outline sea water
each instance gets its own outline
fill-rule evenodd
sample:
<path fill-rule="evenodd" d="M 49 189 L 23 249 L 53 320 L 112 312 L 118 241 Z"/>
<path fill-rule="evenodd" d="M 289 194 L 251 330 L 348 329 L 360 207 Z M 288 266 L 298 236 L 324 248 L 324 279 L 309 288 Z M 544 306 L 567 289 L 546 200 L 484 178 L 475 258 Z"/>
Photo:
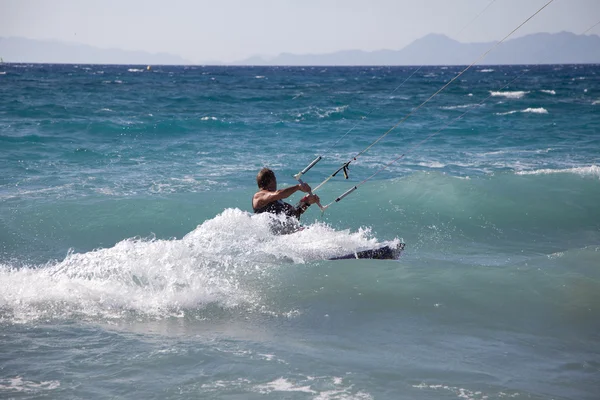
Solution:
<path fill-rule="evenodd" d="M 1 64 L 0 69 L 0 392 L 1 398 L 316 399 L 598 399 L 600 395 L 600 69 L 598 65 L 474 66 L 421 108 L 424 102 L 464 67 L 197 67 Z M 293 176 L 319 155 L 324 158 L 302 178 L 314 187 L 349 160 L 348 180 L 340 172 L 317 192 L 325 205 L 357 184 L 359 189 L 322 213 L 314 206 L 301 218 L 306 229 L 291 235 L 273 236 L 268 215 L 251 215 L 256 173 L 265 165 L 275 170 L 280 188 L 295 184 Z M 407 245 L 399 261 L 326 259 L 400 241 Z M 397 124 L 396 128 L 365 153 L 360 152 Z"/>

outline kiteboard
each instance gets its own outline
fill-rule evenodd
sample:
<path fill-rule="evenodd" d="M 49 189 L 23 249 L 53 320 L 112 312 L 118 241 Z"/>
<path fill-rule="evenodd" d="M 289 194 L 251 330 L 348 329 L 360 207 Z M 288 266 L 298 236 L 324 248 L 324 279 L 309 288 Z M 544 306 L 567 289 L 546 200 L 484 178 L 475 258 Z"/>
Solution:
<path fill-rule="evenodd" d="M 396 246 L 392 246 L 386 245 L 378 248 L 366 250 L 349 254 L 343 256 L 330 258 L 329 260 L 361 259 L 395 260 L 398 259 L 405 247 L 405 243 L 400 243 Z"/>

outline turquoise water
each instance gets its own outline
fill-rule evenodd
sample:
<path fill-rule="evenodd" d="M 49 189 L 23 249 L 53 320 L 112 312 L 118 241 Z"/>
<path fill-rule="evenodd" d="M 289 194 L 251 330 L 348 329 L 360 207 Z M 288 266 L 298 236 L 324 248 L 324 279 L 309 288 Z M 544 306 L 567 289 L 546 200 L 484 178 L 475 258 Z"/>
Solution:
<path fill-rule="evenodd" d="M 347 181 L 340 173 L 317 192 L 326 204 L 359 183 L 359 189 L 321 214 L 314 206 L 302 217 L 308 229 L 286 237 L 271 234 L 267 215 L 250 215 L 256 172 L 265 165 L 275 170 L 280 186 L 293 185 L 293 176 L 320 154 L 324 159 L 303 177 L 314 187 L 392 127 L 458 73 L 460 67 L 423 67 L 404 83 L 415 67 L 169 67 L 1 64 L 0 69 L 0 330 L 0 398 L 218 398 L 417 399 L 596 399 L 600 386 L 600 68 L 594 65 L 548 66 L 475 66 L 351 164 Z M 399 261 L 346 260 L 329 262 L 329 258 L 400 240 L 408 247 Z"/>

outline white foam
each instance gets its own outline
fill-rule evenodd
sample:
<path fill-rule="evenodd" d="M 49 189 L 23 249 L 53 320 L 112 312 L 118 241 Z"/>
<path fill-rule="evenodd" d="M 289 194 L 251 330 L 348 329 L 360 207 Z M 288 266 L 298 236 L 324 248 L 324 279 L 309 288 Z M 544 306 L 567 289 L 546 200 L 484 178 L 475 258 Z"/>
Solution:
<path fill-rule="evenodd" d="M 440 390 L 440 389 L 448 391 L 452 393 L 461 399 L 470 400 L 487 400 L 490 396 L 480 391 L 475 391 L 463 388 L 451 386 L 440 384 L 428 384 L 422 383 L 418 385 L 411 385 L 415 388 L 419 389 Z"/>
<path fill-rule="evenodd" d="M 525 150 L 521 149 L 517 149 L 501 150 L 489 152 L 485 152 L 477 155 L 486 156 L 492 155 L 513 154 L 544 154 L 554 150 L 554 148 L 544 148 L 546 149 Z"/>
<path fill-rule="evenodd" d="M 373 396 L 363 391 L 356 391 L 353 389 L 354 385 L 348 385 L 344 386 L 342 377 L 317 377 L 307 376 L 305 377 L 296 377 L 292 380 L 281 377 L 265 384 L 254 385 L 253 390 L 263 394 L 276 394 L 273 392 L 293 392 L 306 393 L 313 396 L 313 400 L 326 400 L 341 399 L 350 400 L 354 399 L 361 400 L 372 400 Z M 316 390 L 322 387 L 329 389 L 327 390 Z M 288 397 L 282 394 L 280 396 Z"/>
<path fill-rule="evenodd" d="M 70 183 L 64 185 L 52 187 L 47 187 L 39 189 L 33 189 L 29 190 L 18 188 L 14 193 L 7 192 L 0 194 L 0 199 L 7 199 L 23 197 L 37 197 L 38 195 L 42 195 L 53 194 L 60 198 L 61 197 L 65 197 L 71 194 L 73 190 L 74 184 Z"/>
<path fill-rule="evenodd" d="M 447 106 L 443 106 L 439 108 L 449 110 L 460 109 L 464 109 L 474 107 L 479 105 L 477 104 L 465 104 L 465 105 Z"/>
<path fill-rule="evenodd" d="M 446 167 L 446 165 L 436 161 L 432 161 L 430 162 L 419 162 L 417 165 L 424 167 L 431 168 L 442 168 Z"/>
<path fill-rule="evenodd" d="M 306 116 L 315 116 L 319 118 L 327 118 L 333 114 L 342 113 L 348 108 L 348 105 L 344 105 L 342 106 L 338 106 L 330 108 L 320 108 L 313 106 L 309 107 L 308 111 L 302 112 L 295 114 L 296 120 L 298 122 L 305 119 Z"/>
<path fill-rule="evenodd" d="M 215 121 L 218 120 L 216 117 L 210 116 L 205 116 L 201 118 L 202 121 L 206 121 L 211 120 Z"/>
<path fill-rule="evenodd" d="M 257 385 L 255 388 L 262 394 L 267 394 L 275 391 L 280 392 L 301 392 L 313 394 L 317 394 L 317 392 L 311 389 L 310 390 L 310 386 L 297 386 L 283 377 L 282 377 L 263 385 Z"/>
<path fill-rule="evenodd" d="M 59 381 L 46 381 L 36 382 L 24 380 L 21 376 L 17 376 L 13 378 L 0 379 L 0 392 L 22 392 L 26 393 L 39 392 L 43 390 L 52 390 L 57 388 L 61 385 Z"/>
<path fill-rule="evenodd" d="M 539 107 L 541 108 L 529 108 L 522 110 L 514 110 L 502 113 L 495 113 L 495 115 L 499 115 L 500 116 L 505 115 L 509 115 L 517 113 L 527 113 L 544 114 L 548 114 L 548 112 L 545 108 Z"/>
<path fill-rule="evenodd" d="M 557 93 L 553 90 L 540 90 L 540 92 L 548 94 L 554 95 Z"/>
<path fill-rule="evenodd" d="M 144 72 L 144 70 L 143 69 L 139 69 L 131 68 L 126 71 L 131 72 Z"/>
<path fill-rule="evenodd" d="M 506 92 L 494 91 L 490 91 L 491 96 L 496 97 L 503 97 L 511 99 L 519 99 L 529 93 L 528 91 L 510 91 Z"/>
<path fill-rule="evenodd" d="M 133 238 L 121 241 L 113 247 L 82 253 L 69 253 L 63 261 L 18 268 L 0 264 L 0 308 L 4 310 L 1 317 L 12 322 L 25 322 L 51 318 L 121 319 L 136 315 L 154 318 L 184 317 L 188 310 L 195 312 L 214 303 L 226 309 L 266 310 L 261 301 L 262 292 L 258 283 L 268 278 L 280 265 L 320 260 L 355 252 L 381 245 L 365 228 L 357 232 L 337 231 L 321 223 L 313 223 L 308 229 L 286 236 L 274 235 L 269 228 L 274 216 L 267 214 L 254 215 L 237 209 L 228 209 L 215 217 L 206 221 L 181 239 L 162 240 Z M 277 310 L 276 315 L 293 316 L 290 310 Z"/>
<path fill-rule="evenodd" d="M 6 71 L 0 71 L 0 75 L 6 75 Z"/>
<path fill-rule="evenodd" d="M 578 167 L 562 169 L 541 169 L 525 171 L 524 170 L 515 172 L 515 174 L 520 175 L 539 175 L 558 174 L 562 174 L 566 173 L 575 174 L 584 177 L 593 177 L 600 178 L 600 167 L 595 165 L 587 167 Z"/>
<path fill-rule="evenodd" d="M 314 397 L 314 400 L 371 400 L 374 398 L 368 393 L 360 391 L 354 394 L 350 393 L 349 389 L 340 389 L 338 390 L 330 390 L 321 392 L 318 396 Z"/>
<path fill-rule="evenodd" d="M 239 389 L 244 387 L 251 383 L 251 381 L 247 379 L 243 378 L 237 378 L 236 380 L 232 380 L 228 381 L 224 380 L 218 380 L 213 382 L 202 384 L 201 387 L 204 391 L 219 391 L 225 388 L 230 388 L 228 389 L 234 388 Z"/>
<path fill-rule="evenodd" d="M 511 110 L 513 111 L 510 111 L 502 113 L 495 113 L 495 115 L 501 116 L 505 115 L 509 115 L 520 112 L 521 111 L 515 110 Z"/>
<path fill-rule="evenodd" d="M 596 105 L 600 104 L 600 100 L 596 100 L 592 102 L 592 105 Z"/>
<path fill-rule="evenodd" d="M 548 114 L 548 112 L 545 108 L 541 107 L 537 108 L 528 108 L 524 110 L 523 110 L 520 112 L 527 113 L 546 114 Z"/>
<path fill-rule="evenodd" d="M 265 79 L 265 76 L 259 75 L 255 76 L 256 79 Z"/>
<path fill-rule="evenodd" d="M 481 69 L 483 70 L 479 70 L 478 72 L 487 73 L 494 72 L 494 69 Z"/>
<path fill-rule="evenodd" d="M 348 105 L 342 105 L 344 106 L 339 106 L 329 109 L 323 110 L 319 110 L 318 109 L 317 114 L 320 118 L 324 118 L 328 117 L 333 114 L 338 113 L 343 113 L 348 107 Z"/>

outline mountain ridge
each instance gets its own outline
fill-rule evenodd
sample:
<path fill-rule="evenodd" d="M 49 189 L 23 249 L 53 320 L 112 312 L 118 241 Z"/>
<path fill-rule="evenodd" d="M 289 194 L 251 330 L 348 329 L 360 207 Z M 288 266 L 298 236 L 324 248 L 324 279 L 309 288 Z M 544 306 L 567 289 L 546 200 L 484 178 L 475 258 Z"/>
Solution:
<path fill-rule="evenodd" d="M 256 56 L 234 63 L 234 65 L 297 65 L 301 66 L 314 65 L 459 65 L 469 65 L 486 51 L 494 46 L 495 42 L 462 43 L 438 33 L 433 33 L 417 39 L 400 50 L 391 50 L 387 49 L 371 51 L 355 50 L 345 50 L 322 54 L 297 54 L 285 53 L 269 58 Z M 596 35 L 579 35 L 569 32 L 554 33 L 537 33 L 506 41 L 494 49 L 481 63 L 489 65 L 520 64 L 563 64 L 600 63 L 600 37 Z M 559 54 L 557 49 L 562 50 Z"/>
<path fill-rule="evenodd" d="M 463 43 L 438 33 L 431 33 L 412 42 L 400 50 L 383 49 L 372 51 L 349 49 L 329 53 L 315 54 L 296 54 L 285 52 L 273 57 L 255 55 L 236 62 L 226 63 L 215 61 L 200 63 L 195 63 L 174 54 L 99 48 L 82 44 L 49 40 L 39 40 L 14 37 L 0 37 L 0 56 L 5 62 L 87 64 L 162 65 L 198 65 L 309 66 L 439 65 L 469 65 L 494 46 L 494 42 Z M 600 35 L 579 35 L 569 32 L 558 33 L 536 33 L 509 40 L 497 46 L 483 59 L 479 61 L 480 65 L 530 64 L 579 64 L 600 63 Z"/>
<path fill-rule="evenodd" d="M 120 64 L 143 65 L 147 64 L 184 65 L 192 63 L 177 55 L 165 53 L 152 53 L 141 51 L 133 51 L 118 49 L 108 49 L 70 42 L 63 42 L 52 40 L 41 40 L 16 37 L 0 37 L 0 55 L 4 62 L 23 63 L 92 64 Z"/>

